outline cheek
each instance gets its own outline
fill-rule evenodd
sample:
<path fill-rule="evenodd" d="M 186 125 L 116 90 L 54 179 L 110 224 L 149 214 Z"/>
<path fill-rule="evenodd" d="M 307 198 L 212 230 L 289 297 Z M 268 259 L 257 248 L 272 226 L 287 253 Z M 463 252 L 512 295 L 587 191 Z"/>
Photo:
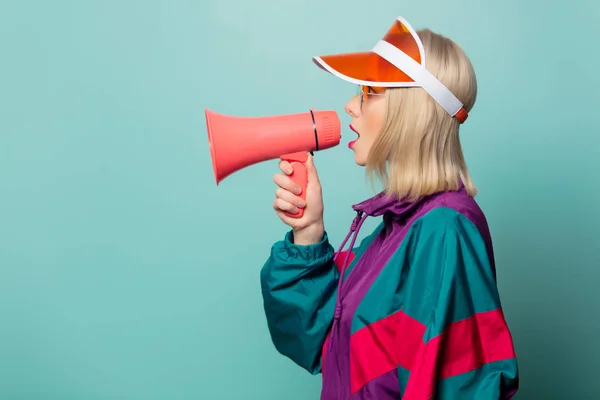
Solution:
<path fill-rule="evenodd" d="M 382 130 L 385 116 L 384 110 L 373 110 L 365 119 L 365 130 L 368 134 L 369 141 L 374 141 L 378 137 Z"/>

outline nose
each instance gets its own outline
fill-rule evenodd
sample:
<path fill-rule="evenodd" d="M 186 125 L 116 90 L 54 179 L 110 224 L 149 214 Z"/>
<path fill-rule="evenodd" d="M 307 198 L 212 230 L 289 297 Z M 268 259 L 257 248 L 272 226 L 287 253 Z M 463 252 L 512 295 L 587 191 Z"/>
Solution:
<path fill-rule="evenodd" d="M 347 102 L 344 108 L 345 112 L 350 115 L 350 116 L 355 118 L 360 116 L 360 113 L 358 96 L 354 96 Z"/>

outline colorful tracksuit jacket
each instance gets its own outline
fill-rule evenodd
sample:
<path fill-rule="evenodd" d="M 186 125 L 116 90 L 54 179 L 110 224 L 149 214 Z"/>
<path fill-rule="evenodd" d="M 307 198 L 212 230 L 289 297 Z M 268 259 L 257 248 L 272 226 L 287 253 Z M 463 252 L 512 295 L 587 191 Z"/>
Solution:
<path fill-rule="evenodd" d="M 261 281 L 265 312 L 272 341 L 278 351 L 312 374 L 322 373 L 321 400 L 443 400 L 466 399 L 485 400 L 510 399 L 518 389 L 518 368 L 511 334 L 504 317 L 497 288 L 492 244 L 486 220 L 475 200 L 463 189 L 440 193 L 413 203 L 395 201 L 382 193 L 352 207 L 357 213 L 349 233 L 337 252 L 332 248 L 326 232 L 321 243 L 305 246 L 294 244 L 291 232 L 273 246 L 268 259 L 261 271 Z M 378 227 L 355 247 L 355 242 L 361 225 L 368 216 L 383 218 Z M 351 236 L 350 250 L 342 251 Z"/>

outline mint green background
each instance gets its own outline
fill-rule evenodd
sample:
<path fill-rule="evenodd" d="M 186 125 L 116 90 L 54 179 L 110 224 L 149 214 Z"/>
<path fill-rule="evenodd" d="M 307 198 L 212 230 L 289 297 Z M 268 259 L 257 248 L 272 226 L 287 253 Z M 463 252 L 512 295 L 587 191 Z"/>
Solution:
<path fill-rule="evenodd" d="M 345 144 L 352 138 L 342 106 L 356 88 L 317 69 L 309 59 L 314 54 L 369 49 L 385 32 L 397 15 L 403 15 L 417 28 L 428 26 L 457 40 L 471 56 L 481 85 L 477 105 L 461 134 L 469 164 L 480 190 L 479 201 L 487 213 L 495 242 L 500 289 L 520 360 L 522 383 L 519 399 L 589 399 L 600 396 L 600 316 L 597 310 L 600 276 L 600 166 L 598 130 L 600 64 L 597 49 L 599 10 L 597 2 L 572 1 L 551 7 L 547 1 L 380 1 L 370 9 L 364 0 L 196 1 L 0 1 L 0 399 L 317 399 L 321 377 L 312 377 L 276 353 L 271 345 L 262 311 L 258 273 L 273 243 L 287 231 L 271 210 L 276 160 L 242 170 L 216 187 L 212 175 L 204 119 L 204 107 L 227 114 L 255 116 L 307 111 L 309 107 L 338 110 L 344 126 L 342 146 L 316 155 L 326 202 L 326 223 L 334 244 L 340 242 L 353 217 L 350 205 L 373 194 Z"/>

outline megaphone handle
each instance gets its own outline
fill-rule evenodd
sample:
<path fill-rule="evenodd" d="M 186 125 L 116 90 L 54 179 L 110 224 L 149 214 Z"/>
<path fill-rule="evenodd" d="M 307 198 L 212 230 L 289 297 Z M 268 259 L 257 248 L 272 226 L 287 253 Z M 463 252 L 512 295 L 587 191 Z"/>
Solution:
<path fill-rule="evenodd" d="M 289 176 L 301 188 L 301 192 L 299 195 L 302 199 L 306 201 L 306 194 L 308 182 L 308 176 L 306 162 L 308 159 L 308 152 L 298 152 L 280 156 L 281 160 L 289 161 L 294 171 Z M 301 218 L 304 213 L 304 209 L 300 208 L 298 213 L 294 214 L 285 211 L 286 215 L 292 218 Z"/>

